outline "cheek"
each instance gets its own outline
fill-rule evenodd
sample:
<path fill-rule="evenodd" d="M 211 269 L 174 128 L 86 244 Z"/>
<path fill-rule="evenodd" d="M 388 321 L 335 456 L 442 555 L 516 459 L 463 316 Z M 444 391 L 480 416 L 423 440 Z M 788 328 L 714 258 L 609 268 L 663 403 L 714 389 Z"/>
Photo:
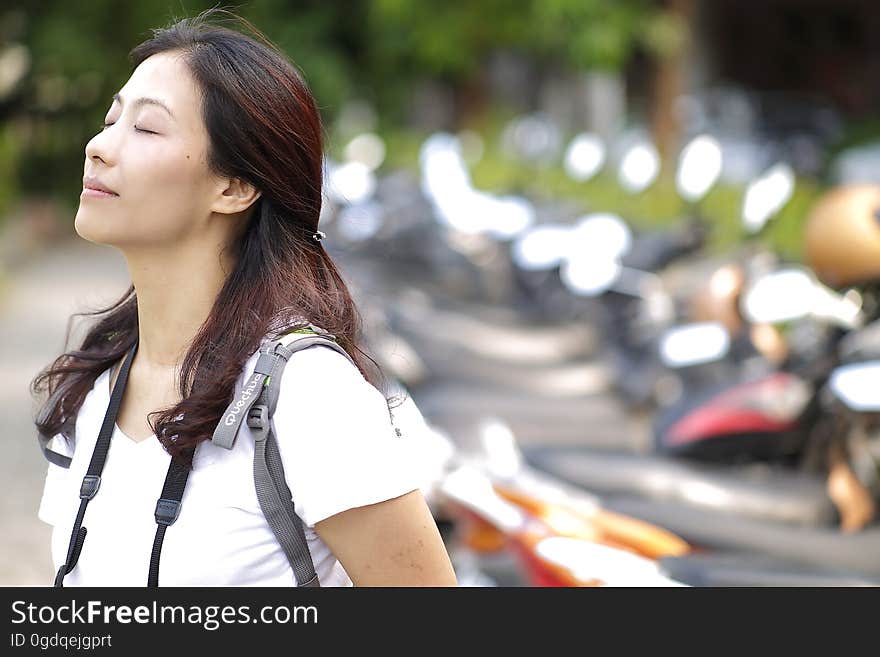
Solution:
<path fill-rule="evenodd" d="M 203 165 L 197 154 L 189 151 L 181 151 L 173 153 L 155 153 L 150 156 L 145 155 L 137 161 L 126 163 L 123 185 L 119 199 L 81 201 L 75 222 L 76 231 L 86 239 L 108 244 L 159 243 L 180 239 L 197 226 L 197 218 L 202 212 L 205 198 Z"/>
<path fill-rule="evenodd" d="M 143 165 L 126 174 L 127 178 L 131 178 L 131 186 L 133 190 L 132 199 L 139 204 L 155 207 L 162 206 L 166 208 L 191 203 L 199 197 L 199 182 L 202 176 L 196 157 L 185 151 L 170 153 L 160 153 L 151 158 L 144 160 Z"/>

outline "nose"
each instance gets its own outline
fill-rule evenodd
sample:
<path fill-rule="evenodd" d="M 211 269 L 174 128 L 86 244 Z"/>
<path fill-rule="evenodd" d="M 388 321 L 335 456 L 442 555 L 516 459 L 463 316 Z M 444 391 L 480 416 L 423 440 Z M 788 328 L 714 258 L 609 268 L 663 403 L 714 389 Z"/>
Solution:
<path fill-rule="evenodd" d="M 87 142 L 85 149 L 86 159 L 99 161 L 107 165 L 113 164 L 114 156 L 114 148 L 112 140 L 112 125 L 98 133 Z"/>

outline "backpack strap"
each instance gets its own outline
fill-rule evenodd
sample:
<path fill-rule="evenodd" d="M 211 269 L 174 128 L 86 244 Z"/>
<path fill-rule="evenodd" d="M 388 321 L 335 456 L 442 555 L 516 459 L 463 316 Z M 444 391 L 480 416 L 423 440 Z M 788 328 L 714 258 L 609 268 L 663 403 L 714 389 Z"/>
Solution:
<path fill-rule="evenodd" d="M 280 389 L 280 377 L 287 360 L 297 351 L 315 345 L 321 345 L 331 348 L 347 358 L 352 364 L 356 366 L 350 355 L 336 341 L 336 337 L 309 323 L 307 328 L 300 329 L 288 333 L 266 344 L 262 348 L 253 372 L 244 382 L 222 416 L 212 436 L 212 443 L 226 449 L 232 449 L 243 421 L 249 417 L 252 409 L 261 397 L 265 388 L 269 388 L 267 404 L 270 418 L 275 409 Z"/>
<path fill-rule="evenodd" d="M 297 351 L 319 345 L 329 347 L 343 354 L 353 363 L 345 350 L 329 337 L 317 335 L 296 337 L 289 344 L 274 342 L 270 348 L 275 360 L 269 377 L 258 402 L 250 410 L 247 421 L 255 440 L 254 473 L 255 485 L 260 505 L 294 572 L 299 586 L 320 586 L 306 541 L 303 524 L 296 512 L 291 493 L 287 485 L 271 419 L 277 404 L 282 371 L 290 356 Z"/>
<path fill-rule="evenodd" d="M 289 333 L 269 343 L 262 348 L 254 373 L 244 384 L 218 425 L 214 440 L 231 450 L 243 417 L 247 421 L 255 440 L 254 465 L 254 480 L 259 503 L 268 523 L 288 559 L 299 586 L 313 587 L 320 586 L 307 543 L 303 524 L 296 512 L 292 496 L 286 481 L 271 419 L 277 403 L 283 369 L 293 353 L 314 346 L 324 346 L 336 350 L 355 365 L 349 354 L 335 341 L 335 337 L 322 330 L 320 334 L 311 324 L 308 328 Z"/>

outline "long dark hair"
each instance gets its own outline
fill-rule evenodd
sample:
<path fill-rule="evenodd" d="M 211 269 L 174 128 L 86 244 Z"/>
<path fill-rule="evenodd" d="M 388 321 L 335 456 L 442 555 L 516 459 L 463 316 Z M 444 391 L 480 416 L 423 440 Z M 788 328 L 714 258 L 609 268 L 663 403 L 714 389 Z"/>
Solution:
<path fill-rule="evenodd" d="M 208 166 L 215 173 L 248 181 L 261 192 L 240 240 L 234 246 L 238 253 L 237 263 L 221 289 L 208 316 L 186 352 L 178 385 L 183 400 L 175 406 L 150 413 L 150 426 L 171 456 L 191 466 L 192 451 L 199 442 L 210 439 L 222 413 L 232 399 L 234 385 L 249 357 L 259 348 L 262 340 L 312 322 L 334 334 L 368 381 L 385 393 L 381 367 L 359 347 L 363 322 L 344 281 L 326 250 L 311 237 L 317 230 L 322 197 L 324 135 L 318 108 L 304 80 L 281 50 L 247 20 L 216 7 L 152 31 L 152 36 L 129 52 L 134 69 L 150 55 L 179 50 L 203 93 L 201 112 L 209 138 Z M 98 310 L 74 314 L 68 322 L 64 353 L 35 377 L 31 384 L 32 395 L 49 394 L 34 423 L 44 436 L 70 435 L 70 426 L 98 376 L 124 356 L 138 338 L 137 296 L 133 284 L 114 304 Z M 78 349 L 70 349 L 71 324 L 74 316 L 93 319 Z M 249 30 L 253 37 L 210 21 L 221 14 Z"/>

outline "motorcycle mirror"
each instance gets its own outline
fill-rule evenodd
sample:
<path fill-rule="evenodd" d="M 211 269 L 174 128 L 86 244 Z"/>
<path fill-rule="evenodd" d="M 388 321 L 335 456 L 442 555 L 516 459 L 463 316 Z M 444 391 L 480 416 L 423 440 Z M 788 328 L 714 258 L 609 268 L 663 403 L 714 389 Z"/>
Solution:
<path fill-rule="evenodd" d="M 565 152 L 563 165 L 566 172 L 569 177 L 579 182 L 586 182 L 600 171 L 605 161 L 606 151 L 603 141 L 599 136 L 591 133 L 581 133 L 573 138 Z"/>
<path fill-rule="evenodd" d="M 492 211 L 487 219 L 486 232 L 492 237 L 499 240 L 509 240 L 520 234 L 533 224 L 535 219 L 535 209 L 531 202 L 523 196 L 505 196 L 497 198 L 491 197 L 490 207 Z"/>
<path fill-rule="evenodd" d="M 813 311 L 816 299 L 816 282 L 808 272 L 802 269 L 792 268 L 770 273 L 760 277 L 745 293 L 740 304 L 742 313 L 752 323 L 774 323 L 790 321 L 807 316 Z"/>
<path fill-rule="evenodd" d="M 843 365 L 838 367 L 831 373 L 828 386 L 834 396 L 844 403 L 849 409 L 858 412 L 880 412 L 880 388 L 877 384 L 880 379 L 880 361 L 875 360 Z"/>
<path fill-rule="evenodd" d="M 725 327 L 719 322 L 701 322 L 672 328 L 665 333 L 660 340 L 659 351 L 661 360 L 666 367 L 681 368 L 716 361 L 722 358 L 728 353 L 730 346 L 730 339 L 729 334 Z"/>
<path fill-rule="evenodd" d="M 712 136 L 703 134 L 696 137 L 685 146 L 680 155 L 676 176 L 676 187 L 679 193 L 686 201 L 695 202 L 703 198 L 717 181 L 722 171 L 722 150 L 718 141 Z"/>
<path fill-rule="evenodd" d="M 659 156 L 655 147 L 648 140 L 637 142 L 626 151 L 622 158 L 618 174 L 618 181 L 624 189 L 631 193 L 641 192 L 653 183 L 659 173 L 660 165 Z"/>
<path fill-rule="evenodd" d="M 850 290 L 845 294 L 841 294 L 817 282 L 815 299 L 812 311 L 813 316 L 830 320 L 845 329 L 850 330 L 863 326 L 867 317 L 863 311 L 863 299 L 857 290 Z"/>
<path fill-rule="evenodd" d="M 624 221 L 617 215 L 609 213 L 595 213 L 582 216 L 572 229 L 569 242 L 569 258 L 580 257 L 588 254 L 613 260 L 621 257 L 629 251 L 633 240 L 631 231 Z"/>
<path fill-rule="evenodd" d="M 760 231 L 772 216 L 781 210 L 791 197 L 795 186 L 795 176 L 791 167 L 785 163 L 778 163 L 748 185 L 744 197 L 742 213 L 742 223 L 747 231 L 753 233 Z"/>
<path fill-rule="evenodd" d="M 534 271 L 548 270 L 554 268 L 567 256 L 569 236 L 571 231 L 571 227 L 561 224 L 542 224 L 528 229 L 518 236 L 512 245 L 512 257 L 516 265 L 525 270 Z"/>
<path fill-rule="evenodd" d="M 605 257 L 595 257 L 588 254 L 567 259 L 560 268 L 560 277 L 563 283 L 570 292 L 578 296 L 596 296 L 605 292 L 618 280 L 622 271 L 622 266 L 618 260 Z"/>

